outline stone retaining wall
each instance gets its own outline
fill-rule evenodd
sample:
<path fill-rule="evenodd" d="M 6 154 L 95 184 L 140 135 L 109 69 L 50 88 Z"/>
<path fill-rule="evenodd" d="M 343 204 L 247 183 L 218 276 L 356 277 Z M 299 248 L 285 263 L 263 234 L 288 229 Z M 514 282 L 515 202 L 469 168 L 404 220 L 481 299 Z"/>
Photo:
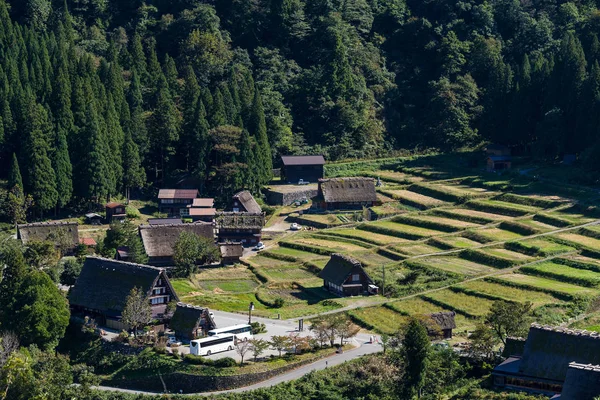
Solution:
<path fill-rule="evenodd" d="M 286 193 L 277 191 L 270 189 L 266 189 L 265 192 L 267 203 L 271 205 L 282 205 L 286 206 L 291 204 L 304 198 L 310 199 L 318 195 L 318 191 L 316 188 L 310 189 L 301 189 L 301 188 L 297 191 Z"/>

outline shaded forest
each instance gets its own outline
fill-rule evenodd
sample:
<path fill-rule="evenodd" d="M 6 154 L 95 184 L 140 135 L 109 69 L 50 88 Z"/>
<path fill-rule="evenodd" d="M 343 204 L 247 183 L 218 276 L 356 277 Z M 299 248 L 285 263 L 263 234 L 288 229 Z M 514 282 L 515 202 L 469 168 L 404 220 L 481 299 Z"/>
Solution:
<path fill-rule="evenodd" d="M 386 155 L 397 149 L 436 149 L 448 152 L 487 140 L 514 146 L 520 153 L 551 160 L 576 152 L 591 170 L 600 168 L 600 65 L 600 12 L 595 1 L 523 0 L 425 0 L 222 0 L 218 1 L 168 0 L 0 0 L 0 168 L 17 203 L 31 202 L 37 214 L 137 190 L 168 185 L 185 175 L 194 177 L 204 192 L 222 198 L 243 187 L 255 191 L 271 179 L 271 170 L 279 154 L 324 153 L 329 160 Z"/>

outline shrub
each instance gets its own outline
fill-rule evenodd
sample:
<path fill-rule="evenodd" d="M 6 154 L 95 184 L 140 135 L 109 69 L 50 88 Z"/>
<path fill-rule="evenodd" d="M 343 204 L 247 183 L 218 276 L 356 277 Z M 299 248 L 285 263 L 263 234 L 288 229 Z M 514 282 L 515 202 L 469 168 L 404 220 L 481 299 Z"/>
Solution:
<path fill-rule="evenodd" d="M 206 361 L 211 361 L 213 360 L 208 360 L 201 356 L 189 354 L 185 354 L 183 361 L 190 364 L 197 365 L 204 365 Z"/>
<path fill-rule="evenodd" d="M 237 365 L 237 363 L 234 358 L 229 357 L 225 357 L 225 358 L 218 359 L 213 361 L 212 365 L 215 367 L 220 368 L 226 368 L 233 367 Z"/>
<path fill-rule="evenodd" d="M 527 236 L 535 234 L 540 233 L 540 230 L 530 226 L 520 223 L 516 221 L 504 221 L 499 224 L 499 228 L 516 233 Z"/>
<path fill-rule="evenodd" d="M 555 216 L 547 214 L 540 213 L 535 215 L 534 215 L 533 219 L 540 222 L 559 227 L 565 227 L 569 226 L 573 224 L 571 221 Z"/>
<path fill-rule="evenodd" d="M 466 249 L 459 252 L 459 257 L 467 260 L 479 263 L 497 268 L 507 268 L 516 264 L 516 261 L 503 258 L 487 253 L 485 253 L 479 250 L 471 249 Z"/>
<path fill-rule="evenodd" d="M 380 248 L 378 249 L 377 249 L 376 253 L 382 256 L 390 259 L 396 261 L 400 261 L 406 259 L 406 256 L 403 255 L 384 248 Z"/>
<path fill-rule="evenodd" d="M 588 270 L 600 273 L 600 265 L 592 263 L 585 262 L 564 258 L 557 258 L 552 260 L 555 263 L 569 266 L 575 268 L 581 269 Z"/>
<path fill-rule="evenodd" d="M 279 297 L 275 299 L 273 303 L 274 304 L 274 308 L 282 308 L 284 306 L 285 302 L 285 300 L 283 298 Z"/>
<path fill-rule="evenodd" d="M 531 256 L 543 256 L 547 254 L 539 247 L 530 245 L 529 246 L 521 242 L 515 241 L 513 242 L 508 242 L 503 245 L 505 249 L 517 252 Z"/>
<path fill-rule="evenodd" d="M 326 300 L 322 300 L 321 303 L 324 306 L 340 308 L 343 307 L 340 303 L 330 299 L 324 299 Z"/>
<path fill-rule="evenodd" d="M 252 329 L 252 334 L 255 335 L 259 334 L 264 333 L 267 331 L 264 323 L 257 322 L 253 322 L 250 324 Z"/>
<path fill-rule="evenodd" d="M 259 255 L 264 256 L 270 258 L 288 262 L 296 262 L 300 260 L 296 257 L 289 255 L 276 253 L 269 251 L 262 251 Z"/>
<path fill-rule="evenodd" d="M 596 239 L 600 239 L 600 231 L 596 231 L 588 228 L 587 227 L 583 227 L 578 230 L 578 233 L 585 236 Z"/>
<path fill-rule="evenodd" d="M 474 230 L 468 230 L 461 233 L 460 236 L 464 237 L 471 240 L 484 244 L 486 243 L 490 243 L 494 241 L 494 239 L 488 237 L 480 234 L 480 233 Z"/>
<path fill-rule="evenodd" d="M 132 219 L 137 219 L 141 217 L 139 210 L 134 207 L 128 205 L 127 207 L 126 205 L 126 214 L 127 218 Z"/>

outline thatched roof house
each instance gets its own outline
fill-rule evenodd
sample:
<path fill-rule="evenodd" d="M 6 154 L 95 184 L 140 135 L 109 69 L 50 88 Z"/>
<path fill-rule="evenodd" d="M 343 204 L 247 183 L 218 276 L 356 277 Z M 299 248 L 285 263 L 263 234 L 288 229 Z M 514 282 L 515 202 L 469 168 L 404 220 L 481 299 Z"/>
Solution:
<path fill-rule="evenodd" d="M 237 193 L 232 196 L 232 201 L 230 209 L 234 212 L 242 212 L 253 213 L 257 214 L 263 212 L 260 206 L 249 191 L 245 190 Z"/>
<path fill-rule="evenodd" d="M 456 327 L 455 319 L 456 313 L 453 311 L 447 311 L 443 312 L 439 312 L 433 313 L 428 315 L 436 324 L 442 332 L 444 338 L 448 339 L 452 338 L 452 332 Z"/>
<path fill-rule="evenodd" d="M 140 225 L 139 230 L 145 251 L 149 258 L 149 264 L 154 265 L 171 265 L 174 252 L 174 246 L 182 232 L 186 232 L 193 233 L 199 236 L 214 239 L 214 232 L 212 224 L 208 223 L 194 223 L 192 224 L 154 225 Z"/>
<path fill-rule="evenodd" d="M 175 331 L 176 337 L 186 340 L 192 340 L 202 336 L 205 336 L 208 331 L 216 328 L 216 325 L 212 317 L 210 316 L 209 309 L 179 302 L 169 324 L 170 328 Z"/>
<path fill-rule="evenodd" d="M 349 178 L 341 178 L 319 179 L 318 195 L 313 203 L 318 208 L 331 210 L 338 209 L 359 209 L 363 207 L 370 207 L 376 204 L 378 200 L 375 188 L 375 182 L 374 178 L 354 177 Z"/>
<path fill-rule="evenodd" d="M 374 284 L 372 280 L 365 271 L 359 261 L 351 257 L 337 253 L 331 255 L 330 259 L 321 272 L 319 273 L 319 277 L 323 279 L 325 288 L 335 293 L 343 296 L 358 295 L 369 292 L 369 286 Z"/>
<path fill-rule="evenodd" d="M 17 225 L 17 236 L 25 246 L 29 241 L 51 241 L 58 245 L 56 242 L 57 238 L 62 238 L 63 236 L 73 249 L 79 243 L 78 228 L 78 224 L 75 222 L 43 222 L 39 223 L 21 224 Z"/>
<path fill-rule="evenodd" d="M 236 243 L 219 243 L 218 245 L 220 250 L 222 263 L 225 265 L 232 264 L 239 262 L 240 257 L 242 257 L 243 253 L 243 247 L 241 241 Z"/>
<path fill-rule="evenodd" d="M 80 274 L 74 286 L 69 293 L 69 302 L 74 311 L 96 318 L 99 323 L 117 329 L 125 328 L 120 322 L 121 314 L 126 302 L 127 296 L 134 287 L 138 287 L 148 296 L 151 303 L 154 318 L 162 318 L 166 308 L 166 304 L 172 300 L 179 300 L 166 274 L 164 269 L 138 264 L 97 257 L 87 257 Z"/>
<path fill-rule="evenodd" d="M 250 245 L 254 245 L 261 241 L 262 233 L 262 228 L 265 222 L 265 215 L 261 213 L 231 212 L 216 213 L 215 221 L 217 232 L 218 242 L 238 242 L 245 246 Z"/>
<path fill-rule="evenodd" d="M 562 392 L 560 396 L 553 399 L 570 400 L 593 400 L 600 395 L 600 365 L 573 363 L 575 362 L 569 364 Z"/>
<path fill-rule="evenodd" d="M 545 394 L 560 393 L 571 363 L 600 365 L 600 333 L 558 327 L 544 326 L 532 323 L 524 348 L 522 356 L 511 356 L 493 370 L 495 384 L 511 388 L 519 388 L 524 387 Z"/>

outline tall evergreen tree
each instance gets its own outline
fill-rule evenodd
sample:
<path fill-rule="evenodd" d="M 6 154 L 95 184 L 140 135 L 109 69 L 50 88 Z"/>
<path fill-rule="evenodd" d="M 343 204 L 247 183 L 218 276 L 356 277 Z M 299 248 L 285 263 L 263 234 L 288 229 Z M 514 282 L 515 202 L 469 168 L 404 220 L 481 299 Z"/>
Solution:
<path fill-rule="evenodd" d="M 73 190 L 72 177 L 72 167 L 69 155 L 67 141 L 63 130 L 59 129 L 56 132 L 56 149 L 53 154 L 52 162 L 56 177 L 56 186 L 58 194 L 57 207 L 62 208 L 68 203 L 71 198 Z"/>
<path fill-rule="evenodd" d="M 132 75 L 132 81 L 129 90 L 128 99 L 131 111 L 130 122 L 128 129 L 131 134 L 133 140 L 138 147 L 142 162 L 149 151 L 149 145 L 148 134 L 146 124 L 144 117 L 142 91 L 141 84 L 138 73 L 135 70 Z"/>
<path fill-rule="evenodd" d="M 412 398 L 416 397 L 420 398 L 422 389 L 424 385 L 428 362 L 430 343 L 426 328 L 420 320 L 414 318 L 409 321 L 402 342 L 402 358 L 404 362 L 404 368 L 405 372 L 403 381 L 406 390 L 407 398 Z"/>
<path fill-rule="evenodd" d="M 132 62 L 132 68 L 138 75 L 139 79 L 145 82 L 148 80 L 148 74 L 146 57 L 141 40 L 141 37 L 136 30 L 131 41 L 131 46 L 130 51 Z"/>
<path fill-rule="evenodd" d="M 212 107 L 209 114 L 209 119 L 211 127 L 215 127 L 227 124 L 227 115 L 225 110 L 225 106 L 222 95 L 221 90 L 217 87 L 215 90 L 213 97 Z"/>
<path fill-rule="evenodd" d="M 13 153 L 12 160 L 8 178 L 8 186 L 9 190 L 13 188 L 18 185 L 23 190 L 23 183 L 21 174 L 17 158 L 15 153 Z"/>
<path fill-rule="evenodd" d="M 179 138 L 180 116 L 169 91 L 166 80 L 161 73 L 159 84 L 157 91 L 156 107 L 153 112 L 150 132 L 152 136 L 150 142 L 152 157 L 157 178 L 163 179 L 168 172 L 169 167 L 176 150 L 176 143 Z"/>
<path fill-rule="evenodd" d="M 193 127 L 190 156 L 190 163 L 193 169 L 194 175 L 201 179 L 202 181 L 206 179 L 206 174 L 208 166 L 207 160 L 209 152 L 209 145 L 210 141 L 209 136 L 209 125 L 206 119 L 206 113 L 204 105 L 201 99 L 198 98 Z"/>
<path fill-rule="evenodd" d="M 145 183 L 146 178 L 139 154 L 138 147 L 132 139 L 130 134 L 126 132 L 123 148 L 123 184 L 125 191 L 126 198 L 129 200 L 130 196 L 130 192 L 132 188 L 141 188 Z"/>
<path fill-rule="evenodd" d="M 272 177 L 272 159 L 271 150 L 268 139 L 264 111 L 261 96 L 258 88 L 255 88 L 254 93 L 254 97 L 249 124 L 249 130 L 256 142 L 256 161 L 259 169 L 258 180 L 259 184 L 263 185 L 269 182 Z"/>
<path fill-rule="evenodd" d="M 86 124 L 82 133 L 86 138 L 86 156 L 81 167 L 81 172 L 86 180 L 78 182 L 83 186 L 83 197 L 90 199 L 94 199 L 99 202 L 110 193 L 111 172 L 106 157 L 109 151 L 106 138 L 99 119 L 94 102 L 88 104 L 86 115 Z"/>
<path fill-rule="evenodd" d="M 180 86 L 178 80 L 178 73 L 174 59 L 167 54 L 165 57 L 164 68 L 164 74 L 167 80 L 168 85 L 172 96 L 177 96 L 180 91 Z"/>

